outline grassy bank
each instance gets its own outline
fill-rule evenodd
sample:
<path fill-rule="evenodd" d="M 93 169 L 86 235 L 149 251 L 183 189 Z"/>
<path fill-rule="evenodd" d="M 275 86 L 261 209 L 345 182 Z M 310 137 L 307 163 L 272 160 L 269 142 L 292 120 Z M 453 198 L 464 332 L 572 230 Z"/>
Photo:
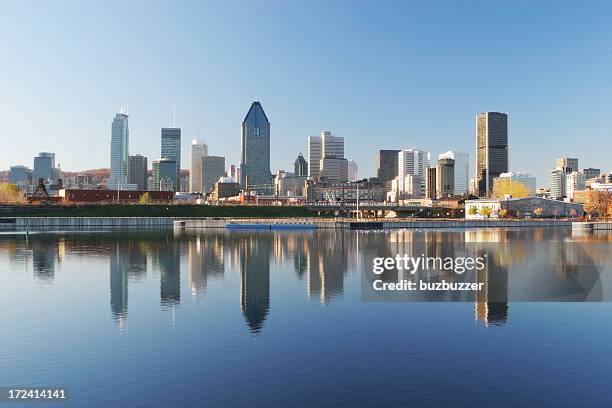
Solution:
<path fill-rule="evenodd" d="M 266 218 L 271 217 L 315 217 L 316 214 L 303 207 L 249 206 L 219 206 L 197 205 L 132 205 L 111 204 L 105 205 L 59 206 L 22 206 L 10 208 L 4 207 L 1 216 L 64 217 L 238 217 Z"/>

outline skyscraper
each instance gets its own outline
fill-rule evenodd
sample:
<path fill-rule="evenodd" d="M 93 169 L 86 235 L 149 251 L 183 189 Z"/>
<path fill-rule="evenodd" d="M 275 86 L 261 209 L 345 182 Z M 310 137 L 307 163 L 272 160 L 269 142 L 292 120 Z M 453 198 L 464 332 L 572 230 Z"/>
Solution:
<path fill-rule="evenodd" d="M 455 167 L 455 160 L 448 158 L 443 158 L 438 160 L 436 175 L 436 189 L 438 197 L 446 197 L 450 196 L 454 194 L 454 183 L 455 177 L 454 173 Z"/>
<path fill-rule="evenodd" d="M 189 147 L 189 161 L 190 165 L 189 172 L 189 192 L 202 192 L 202 158 L 208 155 L 208 149 L 207 145 L 203 143 L 199 143 L 197 139 L 194 139 Z"/>
<path fill-rule="evenodd" d="M 430 152 L 414 149 L 401 150 L 398 154 L 398 192 L 400 196 L 405 195 L 417 197 L 422 197 L 425 193 L 425 181 L 427 169 L 430 165 Z M 415 184 L 420 184 L 420 188 L 414 188 Z M 411 178 L 407 183 L 406 176 Z"/>
<path fill-rule="evenodd" d="M 398 154 L 401 150 L 379 150 L 376 155 L 376 159 L 377 177 L 381 182 L 389 181 L 397 177 L 398 173 Z"/>
<path fill-rule="evenodd" d="M 128 165 L 129 141 L 128 115 L 122 109 L 120 113 L 117 113 L 112 123 L 111 130 L 111 168 L 110 177 L 106 186 L 110 189 L 118 188 L 120 184 L 127 184 Z"/>
<path fill-rule="evenodd" d="M 225 157 L 219 156 L 205 156 L 201 158 L 201 180 L 202 192 L 206 194 L 210 192 L 214 185 L 219 179 L 225 175 Z"/>
<path fill-rule="evenodd" d="M 295 176 L 308 176 L 308 164 L 301 153 L 299 153 L 294 163 L 294 170 Z"/>
<path fill-rule="evenodd" d="M 270 123 L 261 105 L 258 101 L 254 101 L 251 106 L 242 124 L 241 133 L 241 160 L 240 164 L 241 180 L 241 184 L 243 187 L 267 184 L 271 184 L 270 159 Z"/>
<path fill-rule="evenodd" d="M 348 160 L 347 164 L 348 166 L 348 181 L 352 182 L 357 181 L 358 177 L 358 167 L 357 163 L 353 160 Z"/>
<path fill-rule="evenodd" d="M 21 187 L 26 186 L 24 185 L 32 184 L 32 171 L 28 167 L 21 165 L 10 166 L 9 175 L 9 182 Z M 38 181 L 36 179 L 36 184 Z"/>
<path fill-rule="evenodd" d="M 484 197 L 489 196 L 492 189 L 493 179 L 503 173 L 508 172 L 508 117 L 507 113 L 493 112 L 486 112 L 477 114 L 476 121 L 476 181 L 478 185 L 478 196 Z"/>
<path fill-rule="evenodd" d="M 165 159 L 154 160 L 152 164 L 153 176 L 153 186 L 152 190 L 157 191 L 177 191 L 178 182 L 176 170 L 176 161 L 163 158 Z"/>
<path fill-rule="evenodd" d="M 176 184 L 174 184 L 174 191 L 180 191 L 180 183 L 181 147 L 181 128 L 171 127 L 173 128 L 161 128 L 161 158 L 170 160 L 175 162 L 176 170 Z"/>
<path fill-rule="evenodd" d="M 348 180 L 348 162 L 344 157 L 344 138 L 335 136 L 329 131 L 323 131 L 320 136 L 312 136 L 308 138 L 309 170 L 309 176 L 315 179 L 324 178 L 328 181 L 337 181 L 342 182 Z"/>
<path fill-rule="evenodd" d="M 451 151 L 446 152 L 439 155 L 438 159 L 454 159 L 454 195 L 467 195 L 469 184 L 469 156 L 468 154 L 451 150 Z"/>
<path fill-rule="evenodd" d="M 128 158 L 128 184 L 135 184 L 138 190 L 147 190 L 148 166 L 148 162 L 147 157 L 138 154 L 136 155 L 130 155 Z"/>
<path fill-rule="evenodd" d="M 578 159 L 576 158 L 563 157 L 556 160 L 556 168 L 561 170 L 568 174 L 579 170 L 578 167 Z"/>
<path fill-rule="evenodd" d="M 320 161 L 322 157 L 322 148 L 321 146 L 322 140 L 320 136 L 309 136 L 308 139 L 308 176 L 316 180 L 319 176 Z"/>
<path fill-rule="evenodd" d="M 57 177 L 55 165 L 55 153 L 47 152 L 40 152 L 38 156 L 34 157 L 33 168 L 33 172 L 32 176 L 34 185 L 38 185 L 38 182 L 40 178 L 44 179 L 46 183 L 50 180 L 53 183 Z"/>
<path fill-rule="evenodd" d="M 431 167 L 427 169 L 426 181 L 425 186 L 425 198 L 430 199 L 437 199 L 437 179 L 436 175 L 437 171 L 436 167 Z"/>

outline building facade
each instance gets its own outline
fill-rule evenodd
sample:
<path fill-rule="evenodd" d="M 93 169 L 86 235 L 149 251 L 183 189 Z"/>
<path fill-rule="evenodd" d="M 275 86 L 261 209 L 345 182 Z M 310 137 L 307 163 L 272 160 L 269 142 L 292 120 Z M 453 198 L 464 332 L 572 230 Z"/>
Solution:
<path fill-rule="evenodd" d="M 180 176 L 181 154 L 181 129 L 173 127 L 171 128 L 161 128 L 161 159 L 167 159 L 175 163 L 176 169 L 175 168 L 177 182 L 174 185 L 174 191 L 180 191 Z"/>
<path fill-rule="evenodd" d="M 358 180 L 358 167 L 357 163 L 353 160 L 348 160 L 347 164 L 348 170 L 348 181 L 354 182 Z"/>
<path fill-rule="evenodd" d="M 303 153 L 299 153 L 294 163 L 294 174 L 297 176 L 308 176 L 308 163 L 304 158 L 302 154 Z"/>
<path fill-rule="evenodd" d="M 578 171 L 574 171 L 568 174 L 567 174 L 565 179 L 566 183 L 565 192 L 565 196 L 573 200 L 574 198 L 574 192 L 584 190 L 586 187 L 585 181 L 586 181 L 585 177 L 583 173 Z"/>
<path fill-rule="evenodd" d="M 494 112 L 485 112 L 477 115 L 476 122 L 476 179 L 478 196 L 483 197 L 488 197 L 492 191 L 493 179 L 503 173 L 508 172 L 509 163 L 508 154 L 508 116 L 506 113 Z"/>
<path fill-rule="evenodd" d="M 241 184 L 243 188 L 267 184 L 271 183 L 270 160 L 270 123 L 261 105 L 258 101 L 254 101 L 242 123 L 241 132 L 241 155 L 240 168 Z"/>
<path fill-rule="evenodd" d="M 565 196 L 566 180 L 566 173 L 560 169 L 550 170 L 549 177 L 549 182 L 550 198 L 555 199 L 560 199 Z"/>
<path fill-rule="evenodd" d="M 163 158 L 158 160 L 154 160 L 152 164 L 153 176 L 153 180 L 152 191 L 178 191 L 178 181 L 179 183 L 178 175 L 176 172 L 176 161 Z"/>
<path fill-rule="evenodd" d="M 202 158 L 208 156 L 208 146 L 203 143 L 199 143 L 197 139 L 194 139 L 189 147 L 189 191 L 193 193 L 196 192 L 202 192 Z"/>
<path fill-rule="evenodd" d="M 206 194 L 210 193 L 214 185 L 220 178 L 225 176 L 225 157 L 219 156 L 205 156 L 201 158 L 201 177 L 202 193 Z"/>
<path fill-rule="evenodd" d="M 578 165 L 578 159 L 576 158 L 562 157 L 563 158 L 556 159 L 555 165 L 556 169 L 560 169 L 566 173 L 571 173 L 579 170 Z"/>
<path fill-rule="evenodd" d="M 129 136 L 128 115 L 123 110 L 116 114 L 111 126 L 111 167 L 110 176 L 107 183 L 108 189 L 117 189 L 119 185 L 127 183 L 129 147 Z"/>
<path fill-rule="evenodd" d="M 26 186 L 32 184 L 32 171 L 28 167 L 21 165 L 16 165 L 9 168 L 9 182 L 18 186 L 21 188 Z"/>
<path fill-rule="evenodd" d="M 425 196 L 425 182 L 427 170 L 430 166 L 430 153 L 425 151 L 414 149 L 401 150 L 398 154 L 398 180 L 397 187 L 398 198 L 419 198 Z"/>
<path fill-rule="evenodd" d="M 450 158 L 443 158 L 438 160 L 437 168 L 436 173 L 436 198 L 441 197 L 449 197 L 454 195 L 455 167 L 455 160 Z"/>
<path fill-rule="evenodd" d="M 376 154 L 376 165 L 377 173 L 376 177 L 382 182 L 387 182 L 394 179 L 398 174 L 398 155 L 401 150 L 379 150 Z"/>
<path fill-rule="evenodd" d="M 130 155 L 128 158 L 128 184 L 132 184 L 137 186 L 137 190 L 147 190 L 148 166 L 148 161 L 147 157 L 138 154 L 136 155 Z"/>
<path fill-rule="evenodd" d="M 454 159 L 454 195 L 467 195 L 469 191 L 469 154 L 451 150 L 441 154 L 440 153 L 438 159 Z"/>
<path fill-rule="evenodd" d="M 427 173 L 425 185 L 425 198 L 430 199 L 437 199 L 437 167 L 431 167 L 427 169 Z"/>
<path fill-rule="evenodd" d="M 46 183 L 55 183 L 57 178 L 57 171 L 55 165 L 55 153 L 47 152 L 41 152 L 36 156 L 34 157 L 32 177 L 32 182 L 34 185 L 38 185 L 39 179 L 43 179 Z"/>

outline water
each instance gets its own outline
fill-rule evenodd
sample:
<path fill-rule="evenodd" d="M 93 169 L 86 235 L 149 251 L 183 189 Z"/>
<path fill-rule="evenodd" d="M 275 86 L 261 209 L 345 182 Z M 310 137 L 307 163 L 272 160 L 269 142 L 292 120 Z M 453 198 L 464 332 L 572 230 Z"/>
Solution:
<path fill-rule="evenodd" d="M 446 246 L 468 241 L 485 242 L 497 265 L 505 268 L 509 299 L 519 273 L 531 265 L 538 242 L 611 243 L 611 234 L 575 236 L 566 228 L 516 230 L 359 232 L 347 231 L 261 232 L 211 230 L 204 232 L 145 231 L 32 233 L 27 242 L 22 235 L 0 235 L 0 324 L 0 386 L 57 386 L 69 388 L 70 401 L 35 406 L 120 407 L 269 406 L 402 406 L 413 404 L 420 406 L 609 406 L 612 402 L 609 380 L 612 370 L 612 308 L 610 303 L 508 302 L 467 301 L 461 302 L 367 302 L 362 300 L 362 271 L 371 269 L 371 257 L 404 252 L 417 242 Z M 608 274 L 612 255 L 596 246 L 586 257 L 604 275 Z M 582 269 L 561 268 L 555 275 L 564 282 L 582 274 Z M 572 257 L 564 252 L 553 255 L 569 265 Z"/>

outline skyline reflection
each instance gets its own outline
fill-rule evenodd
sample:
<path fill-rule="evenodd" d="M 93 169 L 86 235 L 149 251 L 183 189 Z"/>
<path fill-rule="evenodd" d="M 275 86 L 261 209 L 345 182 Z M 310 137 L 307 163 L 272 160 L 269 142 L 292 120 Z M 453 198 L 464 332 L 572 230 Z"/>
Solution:
<path fill-rule="evenodd" d="M 353 231 L 339 230 L 325 230 L 304 232 L 207 230 L 182 232 L 176 235 L 171 231 L 81 234 L 68 233 L 48 234 L 34 234 L 27 241 L 8 236 L 0 237 L 0 255 L 6 255 L 10 265 L 16 269 L 23 263 L 38 284 L 54 285 L 65 261 L 77 258 L 86 261 L 91 257 L 108 262 L 110 310 L 112 320 L 122 327 L 127 326 L 130 284 L 159 278 L 159 308 L 173 310 L 181 306 L 183 290 L 189 290 L 192 300 L 206 299 L 212 281 L 239 280 L 236 297 L 248 330 L 255 335 L 261 333 L 274 310 L 271 301 L 271 283 L 278 278 L 272 271 L 291 271 L 289 277 L 302 287 L 307 299 L 326 304 L 344 300 L 347 276 L 371 268 L 373 258 L 406 254 L 410 256 L 459 257 L 473 254 L 488 255 L 487 267 L 473 274 L 473 281 L 486 284 L 483 289 L 469 295 L 425 293 L 415 300 L 445 300 L 474 302 L 474 319 L 486 326 L 504 325 L 509 319 L 512 290 L 521 287 L 521 279 L 540 273 L 537 283 L 552 288 L 542 299 L 601 300 L 603 289 L 599 274 L 610 264 L 609 249 L 611 233 L 603 240 L 601 234 L 592 236 L 592 241 L 583 235 L 573 236 L 565 229 L 540 229 L 434 230 Z M 433 273 L 426 271 L 422 277 L 432 282 L 460 280 L 455 274 L 447 272 Z M 387 283 L 404 278 L 402 271 L 386 270 L 379 278 Z M 403 300 L 399 296 L 385 300 Z"/>

